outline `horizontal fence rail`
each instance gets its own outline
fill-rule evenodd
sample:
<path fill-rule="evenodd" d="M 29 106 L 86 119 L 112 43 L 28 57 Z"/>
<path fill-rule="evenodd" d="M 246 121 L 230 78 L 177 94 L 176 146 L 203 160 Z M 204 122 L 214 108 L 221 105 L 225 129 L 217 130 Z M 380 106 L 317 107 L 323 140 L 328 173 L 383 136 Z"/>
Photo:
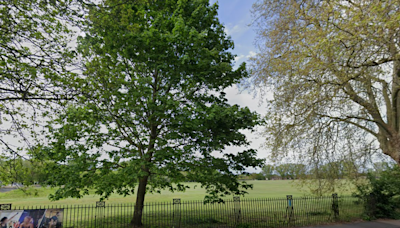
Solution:
<path fill-rule="evenodd" d="M 335 222 L 356 220 L 362 217 L 364 210 L 363 205 L 359 203 L 357 198 L 348 196 L 340 197 L 333 193 L 332 197 L 296 197 L 288 196 L 284 198 L 245 199 L 237 197 L 227 200 L 222 203 L 205 203 L 202 201 L 183 201 L 174 198 L 173 202 L 158 203 L 147 203 L 143 209 L 143 227 L 155 228 L 160 227 L 239 227 L 243 228 L 250 227 L 282 227 L 305 226 Z M 108 204 L 104 202 L 97 202 L 96 205 L 74 205 L 30 207 L 14 207 L 11 205 L 1 207 L 2 211 L 9 210 L 59 209 L 63 209 L 62 222 L 62 228 L 105 228 L 132 227 L 130 223 L 133 216 L 134 208 L 134 204 Z"/>

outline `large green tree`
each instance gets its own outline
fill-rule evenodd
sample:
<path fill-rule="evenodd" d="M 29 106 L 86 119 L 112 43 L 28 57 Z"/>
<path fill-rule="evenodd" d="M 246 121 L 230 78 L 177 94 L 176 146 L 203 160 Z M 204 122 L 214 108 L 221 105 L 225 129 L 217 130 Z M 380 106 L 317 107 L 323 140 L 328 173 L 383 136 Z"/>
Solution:
<path fill-rule="evenodd" d="M 72 86 L 82 94 L 59 118 L 50 125 L 51 132 L 49 148 L 39 150 L 38 156 L 54 163 L 45 163 L 53 175 L 49 180 L 49 185 L 61 186 L 52 198 L 79 197 L 93 187 L 104 199 L 114 192 L 125 195 L 132 194 L 137 186 L 137 196 L 132 225 L 142 226 L 142 213 L 146 193 L 165 189 L 183 191 L 188 187 L 181 183 L 187 180 L 200 182 L 207 191 L 206 201 L 214 201 L 227 194 L 243 194 L 250 185 L 237 181 L 237 174 L 244 172 L 246 167 L 257 167 L 262 161 L 256 158 L 256 151 L 248 148 L 236 154 L 225 153 L 226 146 L 249 146 L 248 140 L 241 130 L 251 129 L 258 124 L 258 115 L 245 108 L 228 104 L 223 90 L 247 77 L 245 65 L 240 65 L 235 71 L 233 67 L 234 55 L 228 51 L 234 46 L 217 17 L 217 5 L 209 5 L 209 0 L 156 0 L 129 2 L 114 0 L 106 0 L 90 10 L 85 35 L 80 41 L 79 48 L 85 63 L 84 75 L 77 77 Z"/>
<path fill-rule="evenodd" d="M 363 164 L 365 159 L 375 152 L 389 156 L 400 165 L 400 31 L 400 1 L 385 1 L 363 0 L 348 1 L 344 0 L 315 1 L 309 0 L 290 0 L 284 1 L 272 0 L 270 1 L 259 1 L 254 5 L 255 25 L 258 26 L 259 52 L 252 62 L 253 77 L 251 81 L 255 87 L 265 91 L 274 91 L 269 99 L 266 130 L 267 145 L 272 148 L 276 157 L 292 154 L 304 159 L 322 165 L 339 160 L 350 158 L 357 165 Z"/>

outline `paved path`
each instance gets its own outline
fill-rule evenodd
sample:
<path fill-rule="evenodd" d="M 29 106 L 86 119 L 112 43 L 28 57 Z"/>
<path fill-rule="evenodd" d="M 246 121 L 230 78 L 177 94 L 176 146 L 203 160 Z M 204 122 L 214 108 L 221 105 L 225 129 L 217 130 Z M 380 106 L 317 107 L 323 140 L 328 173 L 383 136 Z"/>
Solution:
<path fill-rule="evenodd" d="M 15 188 L 9 187 L 3 187 L 5 188 L 0 188 L 0 192 L 3 192 L 1 193 L 11 191 L 17 189 L 15 186 Z"/>
<path fill-rule="evenodd" d="M 342 224 L 330 225 L 318 226 L 306 227 L 309 228 L 400 228 L 400 220 L 393 220 L 385 219 L 381 219 L 379 220 L 368 222 L 361 222 Z"/>

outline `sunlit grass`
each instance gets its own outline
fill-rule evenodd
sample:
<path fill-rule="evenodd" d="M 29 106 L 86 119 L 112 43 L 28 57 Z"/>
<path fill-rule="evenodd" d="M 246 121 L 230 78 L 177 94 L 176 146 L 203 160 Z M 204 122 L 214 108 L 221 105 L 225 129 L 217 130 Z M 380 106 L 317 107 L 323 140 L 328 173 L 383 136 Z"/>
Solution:
<path fill-rule="evenodd" d="M 309 195 L 306 190 L 300 191 L 294 181 L 284 180 L 275 181 L 247 181 L 255 186 L 245 197 L 241 197 L 240 208 L 242 216 L 239 223 L 250 224 L 254 227 L 279 227 L 289 225 L 287 224 L 301 226 L 326 223 L 334 220 L 331 210 L 332 198 L 328 197 L 324 199 L 302 199 L 304 195 Z M 107 227 L 128 227 L 134 209 L 135 195 L 124 197 L 114 193 L 106 202 L 107 207 L 103 209 L 94 207 L 100 196 L 89 195 L 79 199 L 65 199 L 53 202 L 46 197 L 50 194 L 54 193 L 55 189 L 45 188 L 27 190 L 32 195 L 27 195 L 20 190 L 16 190 L 5 193 L 0 193 L 0 203 L 12 203 L 14 209 L 38 207 L 45 208 L 59 207 L 64 208 L 65 227 L 84 227 L 88 228 Z M 146 194 L 143 222 L 151 227 L 168 227 L 175 226 L 177 211 L 179 216 L 179 223 L 185 227 L 195 227 L 199 224 L 215 227 L 222 225 L 237 226 L 237 204 L 230 200 L 223 204 L 209 204 L 205 205 L 200 201 L 204 199 L 205 191 L 196 183 L 185 183 L 192 188 L 184 192 L 175 192 L 163 191 L 159 194 Z M 362 205 L 355 205 L 355 198 L 344 198 L 339 201 L 340 215 L 339 221 L 349 221 L 360 218 L 362 210 Z M 295 198 L 293 202 L 294 208 L 293 220 L 289 220 L 288 216 L 286 195 L 291 195 Z M 172 203 L 174 198 L 180 198 L 182 203 L 178 210 Z M 340 195 L 350 195 L 350 192 L 345 192 Z M 232 199 L 231 195 L 226 199 Z M 279 198 L 278 200 L 272 198 Z"/>
<path fill-rule="evenodd" d="M 92 194 L 79 199 L 74 199 L 70 198 L 57 201 L 51 201 L 48 199 L 48 195 L 55 192 L 55 189 L 45 188 L 39 188 L 35 190 L 29 190 L 30 195 L 27 195 L 19 189 L 4 193 L 0 193 L 0 203 L 11 203 L 15 206 L 29 206 L 52 205 L 96 204 L 94 203 L 99 200 L 99 196 Z M 248 194 L 243 198 L 285 198 L 287 194 L 296 197 L 307 195 L 307 190 L 299 190 L 295 183 L 289 180 L 277 180 L 275 181 L 249 181 L 247 182 L 253 184 L 253 189 L 248 190 Z M 190 188 L 184 192 L 175 192 L 173 193 L 167 190 L 161 191 L 161 194 L 147 194 L 145 201 L 148 202 L 171 202 L 175 198 L 179 198 L 183 201 L 196 200 L 203 200 L 206 193 L 204 189 L 202 189 L 198 183 L 185 183 L 192 188 Z M 131 195 L 126 197 L 116 194 L 112 194 L 109 199 L 106 200 L 106 203 L 134 203 L 137 195 Z M 350 192 L 345 192 L 344 195 L 350 195 Z M 229 200 L 233 196 L 228 196 Z M 35 195 L 35 191 L 37 191 L 37 195 Z"/>

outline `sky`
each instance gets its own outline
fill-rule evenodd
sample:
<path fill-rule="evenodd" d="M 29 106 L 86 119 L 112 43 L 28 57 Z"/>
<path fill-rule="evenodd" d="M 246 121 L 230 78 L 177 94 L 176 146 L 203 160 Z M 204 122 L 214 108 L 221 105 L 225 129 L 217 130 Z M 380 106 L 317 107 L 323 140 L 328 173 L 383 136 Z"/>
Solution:
<path fill-rule="evenodd" d="M 249 57 L 253 56 L 257 53 L 257 49 L 254 43 L 256 36 L 255 28 L 251 26 L 252 18 L 251 9 L 256 0 L 218 0 L 219 8 L 218 16 L 220 21 L 225 27 L 225 32 L 233 39 L 235 48 L 231 52 L 237 55 L 236 60 L 237 65 L 249 59 Z M 266 112 L 266 108 L 260 97 L 254 97 L 254 91 L 240 91 L 236 85 L 226 90 L 228 101 L 231 104 L 237 104 L 242 107 L 246 106 L 250 108 L 250 110 L 255 111 L 264 116 Z M 253 133 L 246 131 L 245 133 L 250 141 L 252 142 L 250 147 L 258 150 L 258 158 L 266 158 L 268 155 L 268 150 L 262 147 L 264 140 L 258 133 Z M 226 152 L 235 152 L 243 150 L 243 148 L 228 147 Z M 210 3 L 215 3 L 217 0 L 210 0 Z M 263 130 L 260 127 L 258 131 Z M 256 171 L 251 169 L 247 171 Z"/>
<path fill-rule="evenodd" d="M 235 44 L 235 47 L 233 51 L 237 56 L 236 61 L 240 63 L 247 60 L 251 56 L 255 55 L 256 51 L 257 51 L 255 47 L 254 42 L 256 35 L 254 28 L 250 26 L 252 22 L 251 8 L 255 0 L 218 0 L 219 8 L 218 16 L 220 21 L 225 27 L 225 31 L 233 40 Z M 217 2 L 214 0 L 209 1 L 212 3 Z"/>

